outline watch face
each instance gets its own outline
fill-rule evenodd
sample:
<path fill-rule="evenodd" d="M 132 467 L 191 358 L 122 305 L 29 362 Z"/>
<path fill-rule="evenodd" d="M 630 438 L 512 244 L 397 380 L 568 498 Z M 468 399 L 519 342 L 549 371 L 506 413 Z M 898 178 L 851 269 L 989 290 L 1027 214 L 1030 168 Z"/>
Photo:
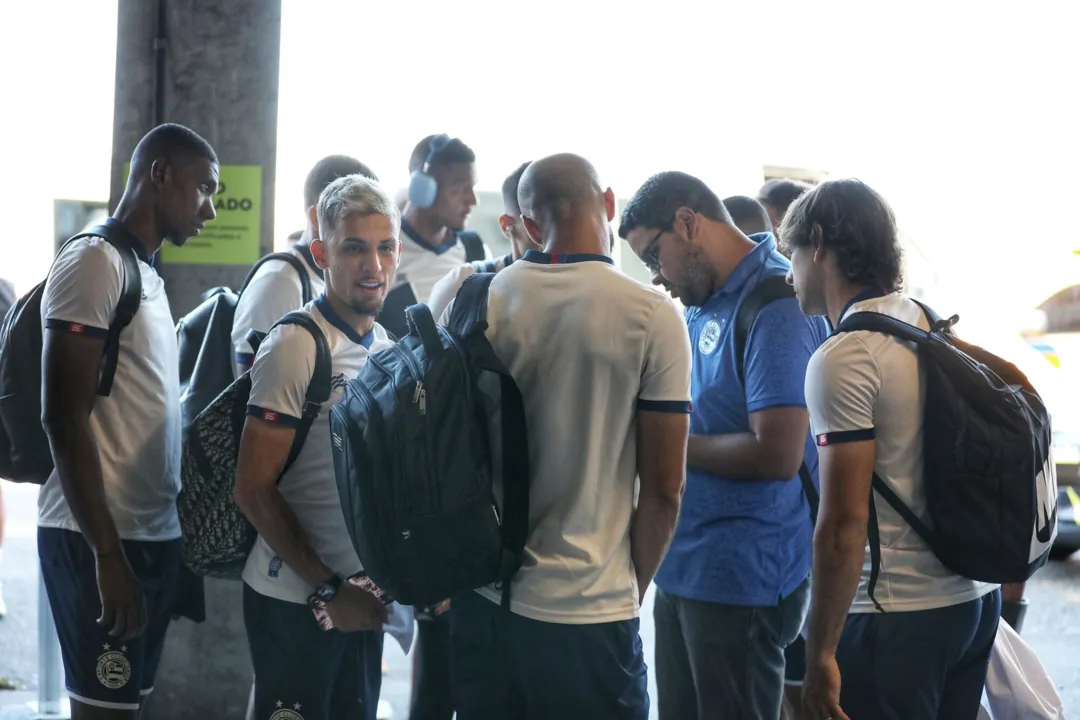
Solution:
<path fill-rule="evenodd" d="M 324 602 L 329 602 L 336 596 L 336 589 L 325 585 L 320 587 L 316 591 L 316 595 Z"/>

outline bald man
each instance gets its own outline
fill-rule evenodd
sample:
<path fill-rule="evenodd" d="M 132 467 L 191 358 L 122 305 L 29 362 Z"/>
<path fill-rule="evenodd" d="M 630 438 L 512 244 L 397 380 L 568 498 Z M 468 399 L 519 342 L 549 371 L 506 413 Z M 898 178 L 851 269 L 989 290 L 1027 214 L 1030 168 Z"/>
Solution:
<path fill-rule="evenodd" d="M 487 337 L 520 388 L 525 401 L 531 468 L 529 531 L 524 564 L 513 580 L 510 613 L 499 608 L 500 592 L 492 586 L 453 597 L 451 604 L 451 674 L 459 719 L 500 717 L 591 718 L 646 720 L 649 714 L 646 668 L 639 633 L 639 606 L 674 531 L 685 475 L 691 353 L 684 321 L 666 294 L 630 279 L 612 265 L 609 227 L 616 201 L 586 159 L 560 154 L 532 163 L 522 176 L 517 193 L 525 229 L 537 247 L 495 276 L 489 289 Z M 641 483 L 635 507 L 636 479 Z"/>

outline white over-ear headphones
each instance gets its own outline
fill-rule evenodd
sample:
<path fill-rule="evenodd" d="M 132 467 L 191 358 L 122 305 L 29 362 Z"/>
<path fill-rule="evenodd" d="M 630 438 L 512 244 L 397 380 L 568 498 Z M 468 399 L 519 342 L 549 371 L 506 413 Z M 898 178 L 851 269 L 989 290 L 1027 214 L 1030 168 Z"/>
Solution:
<path fill-rule="evenodd" d="M 437 154 L 451 142 L 451 136 L 444 134 L 436 135 L 430 142 L 428 154 L 421 169 L 411 173 L 408 194 L 409 203 L 420 208 L 427 208 L 432 206 L 436 199 L 438 191 L 438 184 L 435 178 L 429 174 L 430 165 Z"/>

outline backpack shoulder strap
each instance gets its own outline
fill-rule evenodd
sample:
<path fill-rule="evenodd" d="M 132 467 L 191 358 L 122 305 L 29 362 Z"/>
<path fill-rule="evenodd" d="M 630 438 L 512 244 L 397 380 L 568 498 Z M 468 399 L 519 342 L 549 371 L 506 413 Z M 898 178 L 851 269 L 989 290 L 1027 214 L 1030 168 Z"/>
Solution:
<path fill-rule="evenodd" d="M 276 252 L 264 256 L 255 263 L 247 275 L 237 295 L 242 295 L 254 277 L 259 268 L 266 262 L 274 260 L 284 261 L 292 266 L 299 275 L 302 289 L 302 298 L 305 305 L 312 300 L 312 292 L 309 274 L 302 260 L 289 252 Z"/>
<path fill-rule="evenodd" d="M 473 268 L 476 274 L 491 273 L 496 273 L 498 270 L 495 260 L 488 260 L 477 260 L 469 263 Z"/>
<path fill-rule="evenodd" d="M 744 372 L 745 352 L 749 334 L 757 317 L 765 307 L 776 300 L 795 297 L 794 289 L 788 284 L 784 276 L 769 276 L 762 279 L 743 299 L 738 308 L 734 330 L 734 339 L 738 377 L 745 382 Z"/>
<path fill-rule="evenodd" d="M 316 353 L 314 372 L 305 396 L 305 405 L 289 456 L 283 469 L 282 474 L 295 462 L 303 446 L 310 428 L 320 413 L 323 405 L 330 398 L 332 377 L 332 361 L 329 346 L 324 334 L 317 324 L 307 312 L 295 311 L 284 315 L 275 325 L 290 324 L 301 326 L 309 332 L 315 341 Z"/>
<path fill-rule="evenodd" d="M 113 320 L 109 327 L 104 352 L 98 394 L 107 397 L 111 392 L 119 357 L 119 335 L 129 325 L 140 306 L 142 294 L 142 280 L 137 255 L 126 233 L 112 225 L 102 224 L 91 228 L 72 239 L 89 236 L 97 236 L 103 238 L 117 249 L 122 261 L 124 272 L 123 287 Z"/>
<path fill-rule="evenodd" d="M 849 332 L 860 331 L 876 332 L 891 335 L 902 340 L 918 344 L 924 344 L 930 340 L 930 333 L 891 316 L 871 311 L 861 311 L 852 314 L 840 322 L 839 326 L 834 330 L 833 335 Z"/>
<path fill-rule="evenodd" d="M 485 259 L 485 251 L 482 239 L 475 231 L 463 231 L 458 234 L 459 241 L 461 241 L 466 251 L 466 262 L 472 262 Z"/>
<path fill-rule="evenodd" d="M 479 324 L 486 328 L 486 322 L 488 298 L 488 291 L 496 273 L 477 273 L 465 279 L 456 296 L 448 325 L 449 328 L 460 336 L 464 336 L 475 326 Z"/>

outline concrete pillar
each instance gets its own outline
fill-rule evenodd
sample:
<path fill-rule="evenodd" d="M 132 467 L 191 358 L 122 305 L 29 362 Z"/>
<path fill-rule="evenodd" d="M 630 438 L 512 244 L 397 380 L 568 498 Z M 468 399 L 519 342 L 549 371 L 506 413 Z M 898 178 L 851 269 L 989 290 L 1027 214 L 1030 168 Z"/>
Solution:
<path fill-rule="evenodd" d="M 158 122 L 179 122 L 202 134 L 213 144 L 223 165 L 252 165 L 262 167 L 260 254 L 272 249 L 281 4 L 279 0 L 119 0 L 114 133 L 110 208 L 115 208 L 123 191 L 124 167 L 137 141 Z M 173 621 L 147 716 L 160 720 L 187 718 L 243 718 L 252 676 L 242 617 L 241 582 L 208 580 L 205 584 L 207 621 L 198 624 L 185 619 Z M 202 291 L 219 284 L 237 288 L 249 269 L 249 265 L 173 264 L 162 260 L 158 270 L 166 281 L 174 316 L 180 316 L 198 304 Z M 159 50 L 163 51 L 163 74 L 158 69 Z"/>

